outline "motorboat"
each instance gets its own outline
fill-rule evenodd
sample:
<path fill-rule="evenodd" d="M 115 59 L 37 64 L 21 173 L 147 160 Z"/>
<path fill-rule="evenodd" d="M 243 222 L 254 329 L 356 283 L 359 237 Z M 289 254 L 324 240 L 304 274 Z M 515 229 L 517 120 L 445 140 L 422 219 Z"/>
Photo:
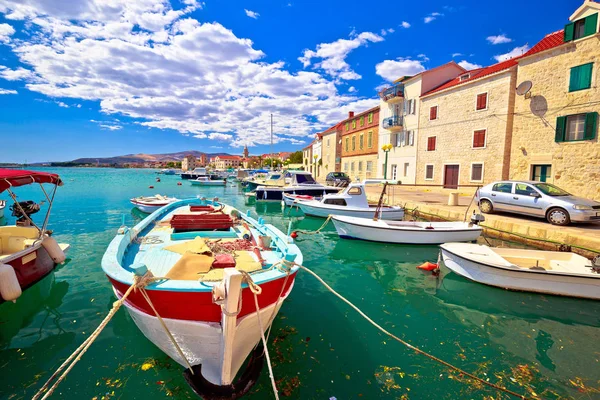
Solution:
<path fill-rule="evenodd" d="M 0 200 L 0 218 L 2 218 L 4 217 L 4 213 L 6 206 L 6 201 L 2 200 Z"/>
<path fill-rule="evenodd" d="M 57 265 L 64 263 L 66 259 L 65 254 L 70 246 L 66 244 L 60 244 L 51 236 L 51 232 L 47 230 L 50 214 L 58 186 L 62 186 L 63 182 L 57 174 L 22 170 L 0 169 L 0 193 L 6 191 L 14 202 L 11 206 L 12 216 L 16 218 L 16 225 L 8 225 L 0 227 L 0 303 L 7 301 L 15 301 L 21 296 L 22 292 L 35 284 L 51 273 Z M 13 189 L 25 185 L 32 185 L 38 183 L 48 204 L 46 215 L 42 224 L 36 224 L 30 216 L 41 210 L 40 204 L 30 201 L 18 201 Z M 45 183 L 53 186 L 53 191 L 47 191 L 44 187 Z"/>
<path fill-rule="evenodd" d="M 284 192 L 282 196 L 283 198 L 282 202 L 286 206 L 293 206 L 296 201 L 301 201 L 318 200 L 321 198 L 308 195 L 289 194 Z"/>
<path fill-rule="evenodd" d="M 251 184 L 256 181 L 263 180 L 268 176 L 268 171 L 266 170 L 255 170 L 257 171 L 253 171 L 246 177 L 242 178 L 241 183 L 242 187 L 243 187 L 247 190 L 255 190 L 253 189 L 257 187 Z"/>
<path fill-rule="evenodd" d="M 294 240 L 260 218 L 256 220 L 217 200 L 191 199 L 172 203 L 146 218 L 133 228 L 121 227 L 107 249 L 102 260 L 102 268 L 110 281 L 117 297 L 121 299 L 134 282 L 135 276 L 143 275 L 151 281 L 145 288 L 149 302 L 140 290 L 131 291 L 124 304 L 139 330 L 161 350 L 182 366 L 192 365 L 193 375 L 186 373 L 186 378 L 196 392 L 202 396 L 202 384 L 218 390 L 221 398 L 238 398 L 249 389 L 258 377 L 262 366 L 263 348 L 257 345 L 261 340 L 261 334 L 269 328 L 283 302 L 291 293 L 302 255 Z M 251 352 L 250 360 L 236 383 L 234 378 Z M 157 314 L 161 317 L 172 336 L 162 326 Z"/>
<path fill-rule="evenodd" d="M 174 202 L 178 200 L 177 198 L 164 196 L 159 194 L 152 196 L 142 196 L 130 199 L 130 202 L 139 210 L 145 213 L 151 213 L 166 205 Z"/>
<path fill-rule="evenodd" d="M 216 174 L 211 174 L 206 170 L 208 169 L 201 167 L 197 167 L 199 168 L 196 168 L 192 171 L 182 172 L 180 176 L 181 176 L 181 179 L 190 180 L 195 180 L 201 177 L 209 177 L 212 179 L 220 179 L 220 176 Z"/>
<path fill-rule="evenodd" d="M 332 220 L 338 234 L 341 238 L 356 239 L 378 242 L 401 244 L 440 244 L 448 242 L 473 242 L 482 234 L 482 227 L 473 223 L 461 222 L 430 222 L 408 221 L 389 221 L 377 219 L 332 215 Z"/>
<path fill-rule="evenodd" d="M 440 246 L 443 263 L 452 271 L 468 279 L 488 285 L 512 290 L 543 293 L 600 300 L 600 266 L 594 264 L 584 257 L 570 252 L 565 252 L 504 248 L 465 243 L 446 243 Z"/>
<path fill-rule="evenodd" d="M 258 173 L 253 180 L 248 180 L 246 188 L 251 191 L 255 191 L 259 186 L 270 187 L 282 187 L 286 185 L 285 174 L 281 172 L 275 171 L 277 172 L 271 172 L 265 175 L 260 176 Z"/>
<path fill-rule="evenodd" d="M 295 205 L 301 209 L 305 215 L 327 218 L 330 215 L 345 216 L 374 219 L 376 210 L 380 210 L 378 218 L 386 220 L 402 220 L 404 216 L 404 208 L 397 206 L 382 206 L 378 208 L 376 204 L 369 204 L 366 195 L 366 184 L 379 184 L 388 182 L 383 180 L 366 180 L 362 182 L 356 182 L 350 183 L 340 194 L 327 194 L 320 200 L 300 201 L 296 201 Z"/>
<path fill-rule="evenodd" d="M 156 173 L 167 175 L 174 175 L 178 172 L 174 169 L 163 169 L 159 172 Z"/>
<path fill-rule="evenodd" d="M 315 197 L 319 197 L 340 192 L 340 188 L 327 186 L 317 183 L 314 179 L 311 173 L 304 171 L 288 171 L 285 173 L 278 173 L 282 176 L 278 180 L 278 184 L 269 184 L 269 182 L 263 185 L 259 185 L 255 191 L 257 201 L 282 201 L 284 193 L 295 195 L 306 195 Z"/>
<path fill-rule="evenodd" d="M 226 179 L 227 182 L 234 183 L 238 182 L 238 178 L 236 174 L 231 174 L 227 176 Z"/>
<path fill-rule="evenodd" d="M 190 180 L 190 181 L 192 185 L 201 186 L 224 186 L 226 183 L 226 181 L 222 179 L 211 179 L 211 177 L 207 176 L 201 176 L 194 180 Z"/>

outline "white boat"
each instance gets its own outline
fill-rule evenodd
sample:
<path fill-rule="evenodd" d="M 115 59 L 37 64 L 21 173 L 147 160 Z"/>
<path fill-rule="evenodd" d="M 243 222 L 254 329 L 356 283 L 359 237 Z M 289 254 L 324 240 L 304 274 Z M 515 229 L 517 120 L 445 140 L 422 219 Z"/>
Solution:
<path fill-rule="evenodd" d="M 201 176 L 194 180 L 190 180 L 190 181 L 192 185 L 203 186 L 224 186 L 226 183 L 226 181 L 221 179 L 212 179 L 208 176 Z"/>
<path fill-rule="evenodd" d="M 303 201 L 297 201 L 295 204 L 307 215 L 326 218 L 330 215 L 337 215 L 364 218 L 374 218 L 377 205 L 368 204 L 365 185 L 373 183 L 383 183 L 386 181 L 378 180 L 366 180 L 363 182 L 356 182 L 352 183 L 339 194 L 325 194 L 321 200 Z M 381 206 L 380 211 L 379 218 L 387 220 L 402 220 L 404 216 L 404 208 L 397 206 Z"/>
<path fill-rule="evenodd" d="M 284 192 L 282 195 L 283 199 L 282 202 L 283 202 L 285 206 L 293 206 L 297 199 L 298 200 L 308 201 L 311 200 L 319 200 L 320 198 L 308 195 L 302 195 L 286 193 Z"/>
<path fill-rule="evenodd" d="M 4 217 L 4 213 L 6 206 L 6 201 L 2 200 L 0 200 L 0 218 L 2 218 Z"/>
<path fill-rule="evenodd" d="M 306 195 L 315 197 L 319 197 L 328 194 L 335 194 L 339 192 L 341 188 L 322 185 L 315 181 L 311 173 L 304 171 L 288 171 L 284 173 L 275 173 L 268 178 L 264 183 L 255 183 L 258 187 L 255 189 L 257 201 L 283 201 L 283 193 L 298 195 Z"/>
<path fill-rule="evenodd" d="M 362 218 L 332 215 L 332 220 L 339 236 L 343 238 L 356 239 L 378 242 L 402 244 L 439 244 L 449 242 L 464 242 L 475 241 L 481 235 L 482 229 L 479 225 L 465 222 L 430 222 L 408 221 L 387 221 L 379 219 Z"/>
<path fill-rule="evenodd" d="M 145 213 L 152 213 L 160 208 L 164 206 L 172 203 L 178 200 L 177 198 L 164 196 L 158 194 L 153 196 L 142 196 L 130 199 L 130 202 L 139 210 Z"/>
<path fill-rule="evenodd" d="M 600 268 L 595 266 L 587 259 L 575 253 L 503 248 L 492 248 L 482 245 L 463 243 L 446 243 L 440 246 L 444 264 L 451 270 L 460 275 L 476 282 L 507 289 L 522 291 L 543 293 L 600 300 Z"/>

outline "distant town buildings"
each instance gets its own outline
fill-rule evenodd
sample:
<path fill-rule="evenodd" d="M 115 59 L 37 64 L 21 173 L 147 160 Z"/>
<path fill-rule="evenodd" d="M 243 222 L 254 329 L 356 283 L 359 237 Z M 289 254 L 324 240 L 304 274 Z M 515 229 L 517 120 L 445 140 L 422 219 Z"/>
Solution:
<path fill-rule="evenodd" d="M 196 159 L 197 158 L 192 155 L 188 155 L 183 158 L 182 163 L 182 171 L 191 171 L 195 169 L 197 165 L 196 164 Z"/>
<path fill-rule="evenodd" d="M 220 155 L 213 158 L 212 163 L 216 169 L 221 169 L 238 168 L 242 166 L 242 162 L 243 158 L 239 156 L 224 155 Z"/>

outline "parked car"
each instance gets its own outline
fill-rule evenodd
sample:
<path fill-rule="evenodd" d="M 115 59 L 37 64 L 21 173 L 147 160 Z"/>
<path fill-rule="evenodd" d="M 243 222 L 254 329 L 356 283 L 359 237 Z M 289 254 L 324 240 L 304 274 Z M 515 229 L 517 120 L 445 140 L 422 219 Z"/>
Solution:
<path fill-rule="evenodd" d="M 480 189 L 476 197 L 480 210 L 484 213 L 490 213 L 494 211 L 501 211 L 527 215 L 544 218 L 549 222 L 556 225 L 567 225 L 571 222 L 587 222 L 600 221 L 600 202 L 598 202 L 573 195 L 552 184 L 534 181 L 499 181 L 487 185 Z"/>
<path fill-rule="evenodd" d="M 351 181 L 350 177 L 345 173 L 343 172 L 330 172 L 326 177 L 326 184 L 332 186 L 342 187 L 346 187 Z"/>

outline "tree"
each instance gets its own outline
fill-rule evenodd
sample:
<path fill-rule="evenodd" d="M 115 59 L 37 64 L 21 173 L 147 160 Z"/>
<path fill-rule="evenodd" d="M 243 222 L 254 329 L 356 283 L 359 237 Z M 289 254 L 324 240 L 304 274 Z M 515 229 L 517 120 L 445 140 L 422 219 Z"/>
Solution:
<path fill-rule="evenodd" d="M 303 155 L 302 151 L 296 151 L 291 154 L 289 158 L 290 162 L 290 163 L 297 164 L 302 164 L 303 162 Z"/>

